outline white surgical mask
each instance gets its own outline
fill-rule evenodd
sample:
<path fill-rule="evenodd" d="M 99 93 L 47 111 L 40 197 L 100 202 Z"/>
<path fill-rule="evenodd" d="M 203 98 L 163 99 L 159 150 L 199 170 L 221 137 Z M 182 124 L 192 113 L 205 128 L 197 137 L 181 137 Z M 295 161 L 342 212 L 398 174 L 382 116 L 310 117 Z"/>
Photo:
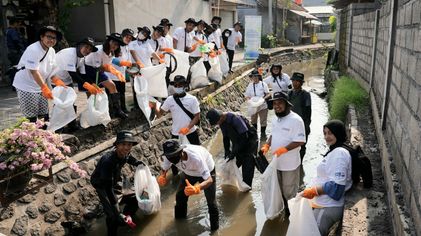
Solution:
<path fill-rule="evenodd" d="M 144 40 L 146 37 L 142 34 L 140 33 L 138 36 L 138 40 Z"/>
<path fill-rule="evenodd" d="M 184 92 L 184 87 L 175 87 L 174 90 L 176 94 L 180 94 Z"/>

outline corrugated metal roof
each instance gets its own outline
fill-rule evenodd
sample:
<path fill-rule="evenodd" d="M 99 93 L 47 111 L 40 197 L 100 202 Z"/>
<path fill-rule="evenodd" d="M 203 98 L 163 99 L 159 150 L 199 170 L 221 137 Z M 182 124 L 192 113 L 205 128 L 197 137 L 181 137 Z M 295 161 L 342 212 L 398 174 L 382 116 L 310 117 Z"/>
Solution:
<path fill-rule="evenodd" d="M 290 9 L 300 11 L 307 11 L 301 6 L 296 4 L 294 1 L 288 0 L 288 2 L 287 2 L 283 0 L 279 0 L 278 2 L 277 0 L 277 4 L 278 9 Z M 257 0 L 257 4 L 260 6 L 267 7 L 268 5 L 268 0 Z M 276 0 L 272 0 L 275 1 L 276 1 Z"/>
<path fill-rule="evenodd" d="M 223 1 L 237 4 L 242 5 L 252 6 L 256 6 L 256 4 L 257 6 L 256 1 L 250 0 L 223 0 Z"/>
<path fill-rule="evenodd" d="M 309 12 L 307 13 L 314 14 L 333 14 L 333 12 L 334 8 L 331 6 L 313 6 L 311 7 L 303 7 Z"/>
<path fill-rule="evenodd" d="M 306 12 L 302 11 L 290 10 L 292 12 L 296 14 L 304 17 L 305 18 L 310 19 L 319 20 L 318 18 Z"/>

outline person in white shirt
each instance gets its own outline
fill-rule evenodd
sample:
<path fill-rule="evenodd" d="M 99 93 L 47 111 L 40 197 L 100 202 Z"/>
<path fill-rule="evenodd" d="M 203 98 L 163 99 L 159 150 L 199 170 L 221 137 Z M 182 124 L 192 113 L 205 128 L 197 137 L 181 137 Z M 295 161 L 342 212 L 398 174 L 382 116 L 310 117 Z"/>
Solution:
<path fill-rule="evenodd" d="M 105 87 L 108 91 L 110 95 L 110 99 L 111 115 L 120 117 L 121 118 L 128 118 L 128 116 L 121 108 L 120 97 L 115 84 L 108 76 L 105 72 L 109 72 L 117 77 L 121 82 L 125 82 L 125 78 L 120 71 L 114 68 L 112 64 L 116 64 L 120 66 L 132 66 L 132 62 L 121 60 L 112 60 L 121 55 L 121 47 L 126 45 L 119 33 L 113 33 L 106 36 L 106 39 L 102 45 L 97 45 L 98 51 L 90 54 L 85 58 L 85 68 L 86 74 L 82 76 L 87 83 Z M 86 86 L 83 87 L 88 90 L 88 97 L 94 91 Z"/>
<path fill-rule="evenodd" d="M 173 24 L 166 18 L 162 18 L 160 22 L 160 25 L 164 26 L 164 36 L 167 41 L 168 44 L 167 44 L 169 48 L 173 48 L 173 39 L 171 35 L 170 34 L 170 29 Z"/>
<path fill-rule="evenodd" d="M 81 74 L 85 74 L 85 64 L 84 66 L 85 57 L 92 52 L 96 52 L 98 49 L 95 47 L 93 38 L 87 37 L 77 43 L 75 47 L 66 48 L 59 51 L 56 55 L 56 66 L 53 73 L 62 79 L 63 83 L 68 87 L 73 88 L 73 81 L 77 82 L 80 87 L 82 88 L 84 81 L 81 76 Z M 67 127 L 63 132 L 73 132 L 81 127 L 77 124 L 76 119 L 69 123 Z M 77 114 L 77 108 L 74 103 L 74 109 Z"/>
<path fill-rule="evenodd" d="M 151 33 L 150 29 L 148 27 L 144 26 L 145 27 L 138 27 L 138 33 L 137 40 L 133 41 L 129 44 L 129 47 L 130 53 L 133 59 L 141 68 L 145 67 L 149 67 L 152 66 L 151 57 L 160 62 L 161 63 L 165 62 L 164 61 L 160 59 L 158 55 L 152 47 L 150 43 L 148 43 L 148 41 L 151 37 L 150 38 Z"/>
<path fill-rule="evenodd" d="M 291 111 L 291 104 L 288 100 L 288 94 L 281 92 L 276 92 L 271 100 L 273 103 L 273 107 L 276 115 L 273 119 L 271 125 L 272 125 L 271 134 L 267 143 L 262 146 L 261 150 L 265 155 L 270 150 L 274 156 L 272 161 L 275 161 L 276 167 L 278 171 L 278 179 L 285 205 L 285 213 L 288 217 L 289 211 L 287 201 L 297 195 L 300 178 L 300 168 L 301 163 L 300 154 L 300 146 L 306 143 L 304 123 L 301 117 L 297 114 Z"/>
<path fill-rule="evenodd" d="M 254 97 L 264 98 L 262 99 L 267 100 L 270 96 L 268 86 L 260 79 L 262 78 L 258 71 L 254 70 L 249 76 L 251 79 L 251 83 L 247 87 L 244 95 L 248 101 Z M 257 123 L 258 117 L 260 118 L 261 140 L 266 139 L 266 134 L 267 118 L 268 110 L 266 100 L 263 104 L 258 107 L 256 113 L 251 116 L 251 124 L 257 129 Z"/>
<path fill-rule="evenodd" d="M 206 23 L 205 21 L 201 20 L 198 22 L 197 23 L 197 28 L 196 30 L 192 32 L 193 36 L 193 42 L 197 43 L 202 45 L 205 44 L 205 35 L 204 31 Z M 199 51 L 199 47 L 195 47 L 197 48 L 192 52 L 191 52 L 189 57 L 190 63 L 190 65 L 194 64 L 196 62 L 202 57 L 202 53 Z"/>
<path fill-rule="evenodd" d="M 187 85 L 187 81 L 185 77 L 180 75 L 176 75 L 174 79 L 175 94 L 168 97 L 162 105 L 160 111 L 156 111 L 158 115 L 162 115 L 164 111 L 165 112 L 171 112 L 172 120 L 173 121 L 172 128 L 172 138 L 178 138 L 179 135 L 186 135 L 188 140 L 191 144 L 200 145 L 201 143 L 199 137 L 197 124 L 199 123 L 200 117 L 200 110 L 199 103 L 196 97 L 185 92 L 185 89 Z M 180 106 L 181 104 L 183 108 Z"/>
<path fill-rule="evenodd" d="M 43 26 L 40 30 L 39 34 L 40 40 L 28 46 L 20 59 L 17 67 L 18 71 L 15 75 L 13 85 L 16 89 L 22 114 L 31 122 L 36 122 L 37 118 L 42 118 L 47 122 L 49 118 L 48 113 L 48 99 L 53 99 L 53 95 L 48 85 L 48 80 L 50 79 L 58 85 L 64 86 L 64 83 L 57 77 L 52 78 L 52 73 L 56 63 L 56 54 L 53 46 L 62 39 L 62 33 L 52 26 Z"/>
<path fill-rule="evenodd" d="M 242 35 L 240 31 L 242 28 L 242 23 L 238 22 L 234 24 L 234 28 L 229 29 L 228 31 L 224 30 L 223 34 L 227 39 L 226 51 L 228 55 L 230 72 L 232 72 L 232 67 L 235 51 L 236 46 L 242 41 Z"/>
<path fill-rule="evenodd" d="M 273 64 L 270 69 L 271 75 L 264 79 L 264 82 L 272 89 L 272 93 L 279 92 L 281 92 L 288 93 L 289 89 L 292 89 L 292 82 L 289 77 L 286 73 L 282 73 L 282 65 L 280 64 Z"/>
<path fill-rule="evenodd" d="M 222 23 L 222 18 L 218 16 L 214 16 L 211 21 L 211 24 L 214 24 L 216 29 L 214 33 L 215 43 L 217 49 L 223 49 L 224 47 L 224 45 L 222 43 L 222 33 L 220 27 L 221 21 Z"/>
<path fill-rule="evenodd" d="M 214 33 L 216 29 L 216 25 L 212 24 L 211 25 L 207 24 L 205 24 L 205 28 L 204 33 L 205 43 L 213 43 L 215 46 L 216 48 L 216 41 Z M 208 73 L 211 68 L 211 66 L 209 62 L 209 55 L 205 54 L 203 55 L 204 61 L 205 62 L 203 62 Z"/>
<path fill-rule="evenodd" d="M 175 49 L 189 53 L 190 53 L 196 50 L 197 44 L 193 42 L 193 37 L 192 33 L 191 33 L 197 24 L 197 22 L 192 18 L 190 18 L 185 21 L 185 28 L 181 27 L 179 27 L 174 31 L 173 36 L 173 43 L 174 49 Z"/>
<path fill-rule="evenodd" d="M 212 156 L 204 147 L 197 145 L 180 145 L 177 140 L 172 139 L 163 143 L 164 160 L 162 166 L 163 171 L 158 178 L 158 182 L 160 186 L 165 186 L 167 182 L 166 177 L 166 173 L 173 164 L 180 170 L 184 172 L 184 176 L 180 179 L 180 183 L 176 195 L 176 204 L 174 208 L 174 215 L 176 219 L 185 219 L 187 215 L 188 200 L 189 196 L 200 194 L 202 189 L 204 191 L 207 202 L 210 219 L 211 232 L 219 228 L 219 214 L 216 199 L 216 185 L 215 164 Z"/>
<path fill-rule="evenodd" d="M 132 62 L 128 44 L 134 40 L 134 31 L 131 29 L 127 28 L 122 31 L 121 35 L 123 42 L 127 45 L 121 46 L 120 45 L 121 52 L 120 56 L 114 58 L 113 60 L 117 60 L 116 63 L 111 64 L 125 77 L 126 81 L 127 79 L 126 74 L 126 70 L 127 66 L 121 65 L 120 65 L 122 60 L 123 61 Z M 120 102 L 122 111 L 126 113 L 129 113 L 126 106 L 125 91 L 126 93 L 126 83 L 119 80 L 119 78 L 111 73 L 107 72 L 107 76 L 113 81 L 120 97 Z"/>
<path fill-rule="evenodd" d="M 324 158 L 317 167 L 317 175 L 312 181 L 311 187 L 305 189 L 300 195 L 311 200 L 313 211 L 321 236 L 328 235 L 331 226 L 342 219 L 344 208 L 344 198 L 345 192 L 351 188 L 352 184 L 352 159 L 348 147 L 345 143 L 347 139 L 346 130 L 342 121 L 336 120 L 330 120 L 323 127 L 324 138 L 329 148 L 328 152 L 324 156 Z"/>

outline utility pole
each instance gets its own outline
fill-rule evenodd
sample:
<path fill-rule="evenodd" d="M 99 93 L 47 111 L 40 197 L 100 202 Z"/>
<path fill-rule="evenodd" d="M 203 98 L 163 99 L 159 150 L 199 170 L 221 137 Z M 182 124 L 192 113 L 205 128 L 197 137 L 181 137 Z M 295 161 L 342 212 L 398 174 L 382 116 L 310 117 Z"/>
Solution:
<path fill-rule="evenodd" d="M 277 28 L 278 30 L 278 10 L 279 12 L 278 5 L 278 0 L 275 0 L 275 4 L 274 8 L 275 12 L 274 27 L 274 34 L 276 38 L 278 33 L 278 32 Z"/>
<path fill-rule="evenodd" d="M 273 18 L 272 7 L 273 3 L 272 0 L 268 0 L 268 11 L 269 25 L 270 33 L 273 33 L 274 32 L 273 27 Z"/>

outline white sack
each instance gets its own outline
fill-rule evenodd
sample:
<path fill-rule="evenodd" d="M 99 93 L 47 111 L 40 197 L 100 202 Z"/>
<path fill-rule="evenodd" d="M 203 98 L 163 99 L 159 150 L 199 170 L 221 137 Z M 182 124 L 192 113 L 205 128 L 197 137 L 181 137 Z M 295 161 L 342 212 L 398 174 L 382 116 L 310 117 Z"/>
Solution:
<path fill-rule="evenodd" d="M 277 174 L 276 161 L 272 161 L 262 175 L 262 197 L 266 218 L 272 220 L 277 217 L 281 213 L 284 208 L 284 204 L 281 191 L 278 180 Z"/>
<path fill-rule="evenodd" d="M 155 177 L 151 173 L 148 167 L 143 165 L 139 165 L 136 170 L 134 177 L 134 183 L 136 198 L 138 202 L 138 206 L 142 213 L 149 215 L 158 212 L 161 208 L 161 201 L 160 197 L 161 195 L 159 186 Z"/>
<path fill-rule="evenodd" d="M 75 103 L 77 96 L 75 92 L 71 87 L 67 87 L 57 86 L 52 91 L 53 97 L 53 101 L 54 105 L 52 110 L 51 117 L 49 123 L 48 130 L 52 130 L 55 131 L 63 127 L 69 123 L 77 117 L 76 113 L 74 110 L 73 104 Z"/>
<path fill-rule="evenodd" d="M 102 91 L 102 93 L 96 95 L 92 95 L 88 98 L 87 103 L 87 109 L 81 114 L 80 123 L 83 128 L 86 128 L 90 126 L 94 126 L 100 124 L 106 126 L 111 120 L 109 113 L 108 98 L 106 93 Z"/>
<path fill-rule="evenodd" d="M 168 97 L 167 87 L 165 79 L 166 72 L 166 68 L 165 64 L 161 64 L 159 65 L 147 67 L 141 69 L 140 72 L 141 73 L 143 78 L 146 79 L 148 86 L 148 93 L 150 96 L 164 98 Z"/>
<path fill-rule="evenodd" d="M 191 89 L 193 89 L 207 86 L 209 83 L 208 77 L 207 76 L 206 67 L 205 67 L 203 62 L 203 58 L 202 58 L 196 62 L 196 63 L 192 65 L 190 69 L 191 73 L 191 80 L 190 85 Z"/>
<path fill-rule="evenodd" d="M 220 170 L 219 176 L 221 180 L 221 185 L 230 185 L 238 188 L 240 192 L 246 192 L 248 191 L 252 188 L 242 180 L 242 175 L 240 170 L 236 164 L 236 159 L 234 158 L 233 160 L 226 162 L 226 161 L 221 165 Z"/>
<path fill-rule="evenodd" d="M 308 199 L 304 198 L 300 196 L 296 196 L 295 198 L 288 200 L 288 204 L 290 212 L 289 221 L 290 221 L 287 232 L 287 236 L 321 236 L 314 216 L 313 211 L 309 203 Z"/>

